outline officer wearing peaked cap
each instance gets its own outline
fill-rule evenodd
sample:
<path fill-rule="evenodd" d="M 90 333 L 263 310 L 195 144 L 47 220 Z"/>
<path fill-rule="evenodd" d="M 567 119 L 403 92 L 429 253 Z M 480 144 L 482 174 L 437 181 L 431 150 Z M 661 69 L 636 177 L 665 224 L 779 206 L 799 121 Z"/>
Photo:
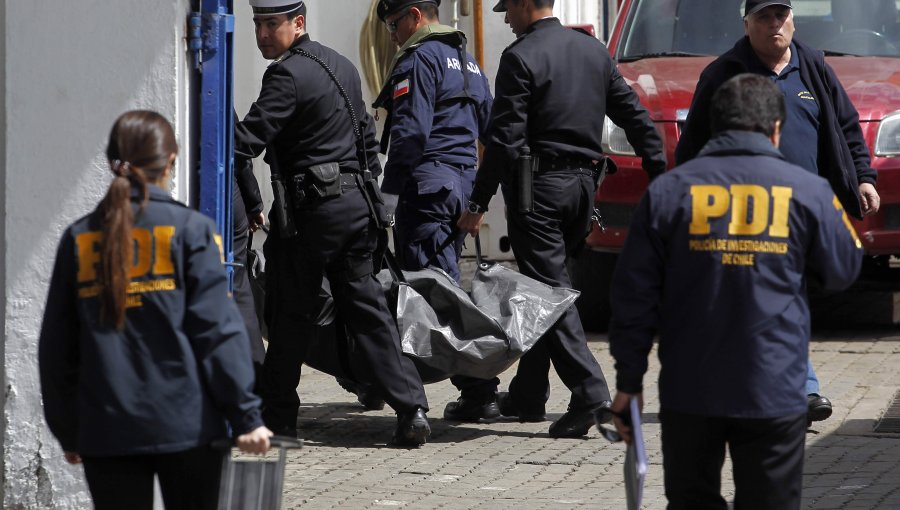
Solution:
<path fill-rule="evenodd" d="M 251 0 L 258 48 L 265 58 L 274 60 L 264 74 L 260 95 L 242 121 L 235 126 L 235 164 L 266 152 L 266 159 L 273 170 L 273 185 L 283 207 L 272 208 L 272 228 L 264 246 L 267 265 L 267 312 L 270 339 L 261 377 L 264 421 L 277 433 L 296 433 L 299 399 L 296 391 L 310 336 L 317 331 L 312 324 L 324 275 L 328 276 L 337 312 L 354 338 L 370 369 L 374 384 L 398 415 L 395 443 L 411 446 L 423 444 L 431 432 L 425 414 L 428 408 L 422 382 L 412 362 L 402 355 L 398 333 L 381 287 L 374 275 L 373 255 L 380 232 L 371 204 L 381 198 L 366 191 L 377 189 L 371 180 L 380 173 L 373 120 L 365 111 L 358 72 L 347 58 L 309 38 L 306 29 L 306 4 L 289 0 Z"/>
<path fill-rule="evenodd" d="M 305 14 L 305 6 L 303 1 L 295 2 L 288 0 L 251 0 L 250 3 L 254 16 L 272 16 L 291 13 L 303 8 Z"/>
<path fill-rule="evenodd" d="M 498 67 L 489 138 L 467 210 L 458 223 L 461 230 L 476 235 L 489 202 L 501 182 L 507 213 L 509 238 L 521 273 L 558 288 L 572 286 L 566 270 L 568 258 L 581 247 L 589 230 L 594 194 L 599 174 L 596 162 L 604 159 L 600 139 L 605 115 L 625 130 L 629 141 L 643 157 L 644 169 L 652 176 L 666 168 L 661 139 L 636 94 L 620 75 L 604 44 L 594 38 L 562 26 L 552 14 L 553 0 L 501 0 L 493 10 L 506 13 L 504 17 L 518 38 L 504 51 Z M 571 393 L 568 412 L 548 428 L 551 437 L 579 437 L 586 434 L 594 422 L 592 412 L 610 406 L 608 386 L 598 363 L 588 348 L 577 310 L 572 306 L 520 361 L 508 393 L 501 393 L 497 399 L 502 416 L 517 416 L 522 421 L 543 421 L 549 392 L 549 370 L 551 362 Z M 538 162 L 521 175 L 532 176 L 533 205 L 530 211 L 520 199 L 513 170 L 526 147 Z"/>
<path fill-rule="evenodd" d="M 397 203 L 394 230 L 395 248 L 403 270 L 419 270 L 430 264 L 443 270 L 458 281 L 460 277 L 458 261 L 463 242 L 455 223 L 465 208 L 474 183 L 477 160 L 477 140 L 486 136 L 492 102 L 489 83 L 475 59 L 466 52 L 466 37 L 459 30 L 440 24 L 437 0 L 382 0 L 378 5 L 378 12 L 392 39 L 399 47 L 389 76 L 373 106 L 386 109 L 388 113 L 382 138 L 382 151 L 386 151 L 390 142 L 382 187 L 387 203 Z M 450 381 L 462 392 L 459 400 L 448 404 L 443 416 L 450 420 L 473 421 L 499 416 L 496 400 L 497 379 L 484 380 L 455 375 Z"/>

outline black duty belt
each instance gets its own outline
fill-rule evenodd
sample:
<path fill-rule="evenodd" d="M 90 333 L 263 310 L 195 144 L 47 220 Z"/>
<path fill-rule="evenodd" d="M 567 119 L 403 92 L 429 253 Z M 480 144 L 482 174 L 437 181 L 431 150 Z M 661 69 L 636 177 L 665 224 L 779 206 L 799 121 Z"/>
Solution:
<path fill-rule="evenodd" d="M 343 164 L 341 164 L 340 171 L 340 181 L 342 187 L 355 187 L 357 184 L 356 175 L 360 173 L 358 169 L 353 165 L 349 165 L 345 168 Z M 299 173 L 307 172 L 307 170 L 305 169 Z"/>
<path fill-rule="evenodd" d="M 592 160 L 586 159 L 554 158 L 544 157 L 538 156 L 536 168 L 538 173 L 553 172 L 559 172 L 582 173 L 587 175 L 591 175 L 597 171 L 597 166 Z"/>
<path fill-rule="evenodd" d="M 357 185 L 356 175 L 358 174 L 358 171 L 344 171 L 342 168 L 340 178 L 342 187 L 356 187 Z"/>

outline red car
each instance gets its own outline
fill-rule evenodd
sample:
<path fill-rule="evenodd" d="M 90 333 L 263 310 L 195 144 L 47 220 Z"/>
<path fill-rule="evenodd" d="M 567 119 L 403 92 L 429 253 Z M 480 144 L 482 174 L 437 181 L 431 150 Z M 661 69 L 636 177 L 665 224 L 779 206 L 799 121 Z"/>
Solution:
<path fill-rule="evenodd" d="M 881 208 L 878 214 L 854 222 L 867 254 L 868 268 L 889 268 L 891 256 L 900 256 L 900 72 L 900 0 L 793 0 L 795 38 L 826 52 L 827 62 L 832 66 L 857 109 L 874 167 L 877 171 Z M 608 46 L 625 80 L 636 90 L 663 138 L 669 166 L 674 166 L 674 151 L 701 71 L 716 57 L 731 48 L 743 34 L 743 0 L 623 0 Z M 604 129 L 604 151 L 614 159 L 620 171 L 606 178 L 595 197 L 605 229 L 595 227 L 587 241 L 589 249 L 572 266 L 573 285 L 583 292 L 578 305 L 587 329 L 604 329 L 609 317 L 608 291 L 611 273 L 626 236 L 631 216 L 649 181 L 622 130 L 607 119 Z"/>

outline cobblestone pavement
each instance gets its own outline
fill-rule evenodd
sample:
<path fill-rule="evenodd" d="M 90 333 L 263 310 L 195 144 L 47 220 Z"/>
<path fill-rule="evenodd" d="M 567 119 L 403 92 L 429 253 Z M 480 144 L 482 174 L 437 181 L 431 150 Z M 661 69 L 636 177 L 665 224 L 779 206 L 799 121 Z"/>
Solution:
<path fill-rule="evenodd" d="M 444 405 L 458 396 L 449 381 L 426 386 L 431 408 L 429 415 L 433 432 L 429 443 L 413 451 L 388 446 L 396 420 L 390 409 L 368 413 L 329 376 L 306 368 L 299 387 L 302 402 L 299 421 L 305 448 L 288 453 L 283 508 L 340 509 L 371 509 L 394 507 L 422 509 L 561 509 L 570 508 L 625 509 L 622 469 L 624 446 L 608 443 L 594 428 L 585 439 L 550 439 L 547 426 L 564 412 L 569 393 L 554 374 L 546 423 L 523 423 L 503 420 L 477 424 L 454 424 L 441 419 Z M 815 424 L 808 436 L 804 484 L 804 508 L 900 509 L 900 434 L 873 434 L 873 428 L 900 386 L 900 331 L 896 327 L 859 331 L 830 330 L 814 334 L 812 355 L 824 392 L 835 404 L 835 413 L 829 420 Z M 651 465 L 644 492 L 645 509 L 664 509 L 657 394 L 653 384 L 660 365 L 652 355 L 645 404 L 645 433 Z M 614 374 L 605 336 L 591 335 L 590 345 L 609 378 Z M 729 499 L 734 497 L 728 462 L 723 471 L 723 491 Z M 513 368 L 501 376 L 501 390 L 507 387 Z"/>

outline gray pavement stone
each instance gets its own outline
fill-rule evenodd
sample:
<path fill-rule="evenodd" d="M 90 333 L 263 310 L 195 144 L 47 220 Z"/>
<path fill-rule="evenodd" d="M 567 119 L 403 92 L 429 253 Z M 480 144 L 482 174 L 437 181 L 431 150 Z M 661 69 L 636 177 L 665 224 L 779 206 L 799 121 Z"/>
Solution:
<path fill-rule="evenodd" d="M 327 375 L 305 368 L 298 391 L 303 402 L 299 419 L 300 433 L 306 443 L 302 450 L 290 452 L 285 477 L 284 508 L 323 509 L 501 509 L 530 510 L 572 508 L 625 508 L 622 478 L 623 446 L 610 444 L 593 428 L 586 439 L 550 439 L 546 428 L 565 411 L 569 393 L 552 371 L 548 421 L 534 424 L 503 420 L 476 424 L 452 424 L 441 419 L 444 405 L 459 395 L 447 381 L 427 386 L 433 435 L 429 443 L 414 451 L 388 446 L 396 420 L 392 410 L 366 412 Z M 822 392 L 836 404 L 832 419 L 816 423 L 807 438 L 803 509 L 843 508 L 900 509 L 900 435 L 875 434 L 871 431 L 900 385 L 896 379 L 900 360 L 900 332 L 878 329 L 870 331 L 830 331 L 814 333 L 811 356 L 822 383 Z M 645 487 L 645 509 L 665 509 L 657 391 L 654 383 L 660 367 L 653 353 L 646 381 L 644 432 L 651 464 Z M 614 373 L 604 335 L 593 335 L 589 345 L 609 378 Z M 734 491 L 729 460 L 723 470 L 723 495 L 732 500 Z M 516 367 L 501 375 L 501 389 L 506 389 Z"/>

